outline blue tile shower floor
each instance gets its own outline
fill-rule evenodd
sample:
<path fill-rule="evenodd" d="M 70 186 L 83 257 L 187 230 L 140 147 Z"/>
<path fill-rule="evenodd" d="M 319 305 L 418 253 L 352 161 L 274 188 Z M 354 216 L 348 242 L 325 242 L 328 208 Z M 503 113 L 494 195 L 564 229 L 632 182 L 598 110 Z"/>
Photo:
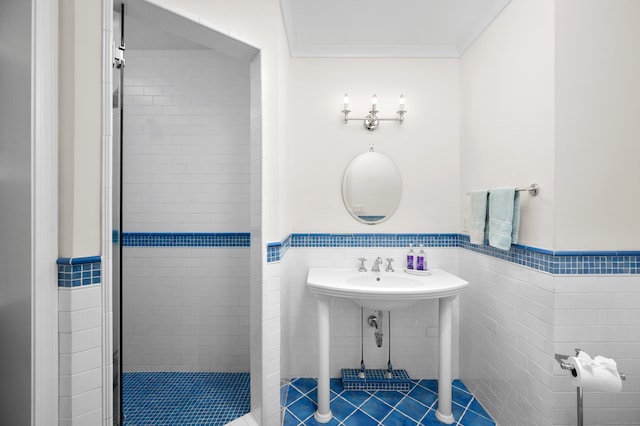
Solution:
<path fill-rule="evenodd" d="M 327 426 L 379 426 L 414 425 L 439 426 L 444 424 L 436 420 L 435 413 L 437 406 L 437 380 L 412 380 L 410 391 L 406 392 L 392 391 L 354 391 L 344 390 L 340 379 L 331 379 L 331 406 L 333 417 Z M 317 393 L 317 379 L 299 378 L 291 381 L 286 399 L 283 426 L 318 425 L 313 416 L 316 409 Z M 452 410 L 456 426 L 495 426 L 496 424 L 489 415 L 461 381 L 454 379 L 452 397 L 453 401 Z"/>
<path fill-rule="evenodd" d="M 124 426 L 131 426 L 224 425 L 250 411 L 250 373 L 158 372 L 132 372 L 123 374 L 123 409 L 125 417 Z"/>

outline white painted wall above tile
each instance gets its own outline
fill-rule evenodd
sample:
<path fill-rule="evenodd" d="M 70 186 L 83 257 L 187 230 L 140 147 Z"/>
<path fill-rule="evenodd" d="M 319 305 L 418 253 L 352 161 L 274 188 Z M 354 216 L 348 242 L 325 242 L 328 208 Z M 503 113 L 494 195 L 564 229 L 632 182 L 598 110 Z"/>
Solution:
<path fill-rule="evenodd" d="M 288 194 L 289 232 L 450 232 L 457 228 L 459 177 L 459 61 L 451 59 L 293 59 L 291 63 L 287 106 L 288 148 L 288 181 L 283 183 Z M 363 225 L 351 217 L 344 206 L 341 193 L 344 170 L 356 156 L 368 150 L 370 144 L 374 144 L 375 150 L 389 156 L 399 169 L 402 177 L 402 196 L 398 209 L 388 221 L 375 226 Z M 345 125 L 342 112 L 344 92 L 349 92 L 351 117 L 364 117 L 371 108 L 371 96 L 376 93 L 381 117 L 397 116 L 399 94 L 405 94 L 407 114 L 404 123 L 382 121 L 377 131 L 371 132 L 364 128 L 362 121 L 351 121 Z"/>

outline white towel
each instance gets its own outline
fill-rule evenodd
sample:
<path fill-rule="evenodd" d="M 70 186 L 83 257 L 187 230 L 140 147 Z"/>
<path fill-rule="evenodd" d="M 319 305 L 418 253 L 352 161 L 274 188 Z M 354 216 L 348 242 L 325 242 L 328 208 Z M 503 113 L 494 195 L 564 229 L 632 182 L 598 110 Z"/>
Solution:
<path fill-rule="evenodd" d="M 484 244 L 485 236 L 485 228 L 487 216 L 487 203 L 488 191 L 484 190 L 485 191 L 475 191 L 471 193 L 471 218 L 469 227 L 470 235 L 470 242 L 473 244 Z"/>

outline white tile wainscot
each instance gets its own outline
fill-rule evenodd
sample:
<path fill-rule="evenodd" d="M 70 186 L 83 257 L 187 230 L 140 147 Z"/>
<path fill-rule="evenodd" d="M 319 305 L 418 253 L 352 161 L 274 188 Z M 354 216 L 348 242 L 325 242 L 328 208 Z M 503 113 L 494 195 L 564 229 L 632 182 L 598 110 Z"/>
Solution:
<path fill-rule="evenodd" d="M 557 276 L 524 267 L 482 254 L 460 249 L 460 275 L 471 282 L 471 286 L 460 298 L 460 348 L 462 355 L 460 365 L 460 377 L 497 422 L 504 425 L 559 426 L 576 425 L 576 392 L 566 371 L 562 370 L 553 357 L 554 353 L 572 354 L 575 348 L 581 348 L 593 356 L 602 355 L 616 359 L 619 369 L 628 375 L 622 393 L 612 394 L 584 391 L 584 419 L 586 425 L 640 424 L 640 388 L 636 380 L 640 373 L 640 275 L 593 275 Z"/>
<path fill-rule="evenodd" d="M 80 425 L 97 425 L 102 423 L 102 319 L 101 308 L 102 286 L 97 284 L 87 286 L 58 289 L 59 315 L 59 424 L 67 426 Z"/>

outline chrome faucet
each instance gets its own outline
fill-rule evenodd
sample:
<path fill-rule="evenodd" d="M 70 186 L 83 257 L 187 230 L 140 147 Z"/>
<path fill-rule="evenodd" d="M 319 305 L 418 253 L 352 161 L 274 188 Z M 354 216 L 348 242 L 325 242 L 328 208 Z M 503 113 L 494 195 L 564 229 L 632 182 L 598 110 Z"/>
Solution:
<path fill-rule="evenodd" d="M 380 266 L 383 262 L 382 258 L 381 257 L 377 257 L 371 270 L 373 272 L 380 272 Z"/>

